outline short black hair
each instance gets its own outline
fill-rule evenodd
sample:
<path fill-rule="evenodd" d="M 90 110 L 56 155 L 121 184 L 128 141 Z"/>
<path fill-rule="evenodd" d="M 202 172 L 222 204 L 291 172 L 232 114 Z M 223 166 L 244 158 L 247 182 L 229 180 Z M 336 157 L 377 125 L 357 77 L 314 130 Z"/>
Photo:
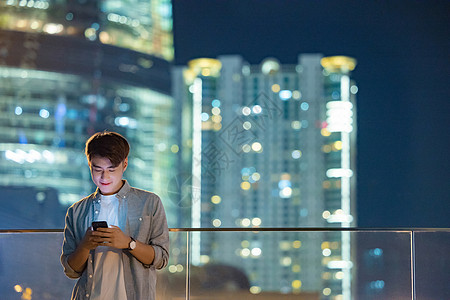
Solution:
<path fill-rule="evenodd" d="M 87 140 L 85 149 L 85 153 L 90 165 L 91 160 L 94 156 L 98 156 L 108 158 L 111 162 L 113 166 L 117 166 L 127 158 L 130 150 L 130 147 L 128 142 L 123 136 L 118 133 L 109 131 L 105 131 L 101 132 L 98 132 L 93 135 Z"/>

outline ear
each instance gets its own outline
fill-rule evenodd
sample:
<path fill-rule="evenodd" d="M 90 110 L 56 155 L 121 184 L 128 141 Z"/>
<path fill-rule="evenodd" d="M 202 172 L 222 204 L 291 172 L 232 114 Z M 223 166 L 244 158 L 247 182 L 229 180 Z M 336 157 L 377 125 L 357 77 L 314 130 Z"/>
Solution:
<path fill-rule="evenodd" d="M 128 165 L 128 157 L 124 159 L 123 164 L 123 171 L 125 171 Z"/>

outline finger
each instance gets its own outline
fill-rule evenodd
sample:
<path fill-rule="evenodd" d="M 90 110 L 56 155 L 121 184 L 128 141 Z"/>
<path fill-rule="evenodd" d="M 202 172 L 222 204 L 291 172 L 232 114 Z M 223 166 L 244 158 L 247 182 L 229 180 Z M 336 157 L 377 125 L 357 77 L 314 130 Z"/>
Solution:
<path fill-rule="evenodd" d="M 93 232 L 92 235 L 92 236 L 103 237 L 110 237 L 112 234 L 112 232 L 100 231 L 95 231 L 97 232 Z"/>

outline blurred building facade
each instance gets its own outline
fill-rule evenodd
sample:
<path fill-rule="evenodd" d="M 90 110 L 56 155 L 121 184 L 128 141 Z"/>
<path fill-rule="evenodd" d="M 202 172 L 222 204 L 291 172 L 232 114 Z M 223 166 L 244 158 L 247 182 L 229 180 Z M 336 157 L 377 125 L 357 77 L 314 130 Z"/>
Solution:
<path fill-rule="evenodd" d="M 323 57 L 318 54 L 299 55 L 298 65 L 282 65 L 275 59 L 267 59 L 259 65 L 250 65 L 237 55 L 222 56 L 217 59 L 194 59 L 185 67 L 176 67 L 173 73 L 174 97 L 183 109 L 183 115 L 179 121 L 182 129 L 180 143 L 184 166 L 191 169 L 179 179 L 180 189 L 191 193 L 190 223 L 187 227 L 239 227 L 243 228 L 262 227 L 354 227 L 355 199 L 355 145 L 356 140 L 355 99 L 357 88 L 350 75 L 357 62 L 349 57 Z M 292 235 L 259 235 L 243 232 L 233 236 L 192 234 L 192 259 L 194 266 L 219 261 L 243 268 L 249 276 L 254 294 L 263 290 L 287 292 L 321 291 L 323 299 L 351 299 L 352 262 L 350 233 L 330 232 L 292 239 Z"/>
<path fill-rule="evenodd" d="M 126 1 L 24 1 L 7 0 L 0 3 L 0 185 L 14 191 L 14 187 L 56 190 L 59 203 L 64 208 L 92 192 L 94 188 L 84 154 L 84 143 L 89 136 L 97 131 L 110 130 L 117 131 L 129 139 L 131 146 L 130 164 L 125 175 L 133 186 L 154 191 L 162 197 L 171 220 L 177 220 L 176 216 L 171 216 L 171 203 L 167 203 L 167 183 L 174 173 L 178 147 L 175 143 L 175 129 L 172 123 L 174 105 L 170 87 L 170 61 L 173 57 L 171 1 L 137 1 L 132 6 Z M 23 210 L 34 207 L 33 201 L 41 204 L 46 202 L 46 193 L 36 191 L 35 196 L 7 200 L 23 202 Z M 44 227 L 62 228 L 65 215 L 60 215 L 57 221 Z M 47 210 L 49 218 L 60 211 Z M 29 227 L 28 223 L 14 225 L 18 227 Z M 12 224 L 0 224 L 4 228 L 11 228 Z"/>

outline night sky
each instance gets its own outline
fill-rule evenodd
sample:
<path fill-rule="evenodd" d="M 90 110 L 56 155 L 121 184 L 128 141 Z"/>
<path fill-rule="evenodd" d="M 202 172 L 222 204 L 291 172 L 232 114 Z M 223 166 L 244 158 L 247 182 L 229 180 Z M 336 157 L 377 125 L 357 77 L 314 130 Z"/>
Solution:
<path fill-rule="evenodd" d="M 240 54 L 251 64 L 259 64 L 265 57 L 275 57 L 283 63 L 296 63 L 299 53 L 321 53 L 326 56 L 344 55 L 356 58 L 359 62 L 353 74 L 359 89 L 357 96 L 358 122 L 357 203 L 358 227 L 450 227 L 450 182 L 450 160 L 447 153 L 450 148 L 449 122 L 450 108 L 450 1 L 406 1 L 384 0 L 377 1 L 343 0 L 324 1 L 301 0 L 294 1 L 272 0 L 174 0 L 175 64 L 184 65 L 188 60 L 199 57 L 216 57 L 223 54 Z"/>

